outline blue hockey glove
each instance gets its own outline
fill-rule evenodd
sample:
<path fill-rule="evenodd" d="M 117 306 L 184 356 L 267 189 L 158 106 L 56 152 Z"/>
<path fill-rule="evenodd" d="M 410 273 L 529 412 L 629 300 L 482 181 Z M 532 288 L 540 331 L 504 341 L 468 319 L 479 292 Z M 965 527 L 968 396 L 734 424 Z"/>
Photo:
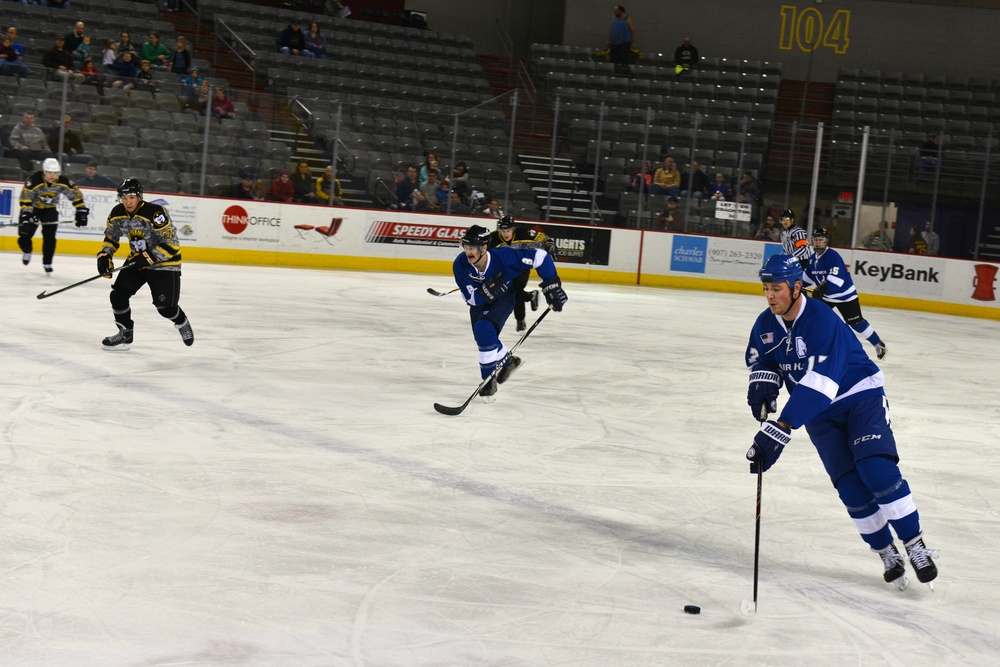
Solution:
<path fill-rule="evenodd" d="M 766 420 L 769 414 L 777 412 L 777 400 L 782 382 L 781 376 L 774 372 L 761 370 L 751 372 L 749 382 L 747 401 L 755 419 L 762 422 Z"/>
<path fill-rule="evenodd" d="M 147 251 L 136 253 L 129 257 L 127 263 L 129 267 L 140 269 L 144 269 L 156 262 Z"/>
<path fill-rule="evenodd" d="M 75 227 L 84 227 L 88 224 L 89 208 L 85 206 L 83 206 L 76 209 L 75 218 Z"/>
<path fill-rule="evenodd" d="M 547 302 L 552 310 L 559 312 L 562 310 L 563 305 L 567 302 L 568 298 L 561 285 L 561 280 L 557 277 L 550 280 L 544 281 L 540 284 Z"/>
<path fill-rule="evenodd" d="M 114 266 L 111 252 L 106 249 L 100 252 L 97 256 L 97 262 L 98 274 L 110 279 Z"/>
<path fill-rule="evenodd" d="M 791 432 L 771 419 L 761 424 L 759 432 L 755 435 L 753 444 L 746 453 L 746 458 L 751 461 L 750 472 L 756 475 L 759 465 L 764 473 L 776 462 L 783 449 L 790 441 Z"/>
<path fill-rule="evenodd" d="M 32 208 L 24 207 L 26 208 L 21 208 L 19 216 L 19 224 L 37 224 L 37 221 L 34 215 L 34 212 Z"/>
<path fill-rule="evenodd" d="M 505 277 L 502 273 L 498 273 L 483 284 L 479 288 L 481 295 L 487 304 L 491 304 L 497 299 L 506 294 L 510 287 L 510 283 L 506 281 Z"/>

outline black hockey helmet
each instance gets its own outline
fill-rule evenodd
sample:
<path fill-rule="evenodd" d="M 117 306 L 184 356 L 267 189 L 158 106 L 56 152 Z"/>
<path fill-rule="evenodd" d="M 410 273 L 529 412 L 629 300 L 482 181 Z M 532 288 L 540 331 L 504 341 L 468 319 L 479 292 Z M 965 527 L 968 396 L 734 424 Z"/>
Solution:
<path fill-rule="evenodd" d="M 830 242 L 831 236 L 827 229 L 821 227 L 813 230 L 812 236 L 814 239 L 819 238 L 824 238 L 827 244 L 831 243 Z"/>
<path fill-rule="evenodd" d="M 791 209 L 785 209 L 779 214 L 779 219 L 790 218 L 794 223 L 795 219 L 795 212 Z"/>
<path fill-rule="evenodd" d="M 515 227 L 515 223 L 514 218 L 510 215 L 504 215 L 499 218 L 497 226 L 498 230 L 508 229 L 512 229 Z"/>
<path fill-rule="evenodd" d="M 461 240 L 462 245 L 476 246 L 479 247 L 488 245 L 491 232 L 484 227 L 477 225 L 471 225 L 466 231 Z"/>
<path fill-rule="evenodd" d="M 126 195 L 136 195 L 141 199 L 143 196 L 143 190 L 140 180 L 133 178 L 125 178 L 117 189 L 117 192 L 119 200 Z"/>

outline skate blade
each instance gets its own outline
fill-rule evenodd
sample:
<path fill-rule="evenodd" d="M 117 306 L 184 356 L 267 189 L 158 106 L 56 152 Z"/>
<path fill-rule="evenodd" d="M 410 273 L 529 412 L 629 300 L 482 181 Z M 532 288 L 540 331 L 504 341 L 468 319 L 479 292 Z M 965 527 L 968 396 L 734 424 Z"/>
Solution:
<path fill-rule="evenodd" d="M 898 590 L 903 591 L 907 588 L 909 584 L 909 580 L 907 576 L 903 575 L 890 583 L 898 588 Z"/>
<path fill-rule="evenodd" d="M 122 352 L 127 351 L 131 348 L 129 344 L 123 344 L 115 346 L 102 346 L 103 350 L 111 352 Z"/>
<path fill-rule="evenodd" d="M 495 402 L 497 396 L 493 395 L 489 395 L 491 396 L 481 396 L 483 403 L 489 404 L 490 403 Z"/>

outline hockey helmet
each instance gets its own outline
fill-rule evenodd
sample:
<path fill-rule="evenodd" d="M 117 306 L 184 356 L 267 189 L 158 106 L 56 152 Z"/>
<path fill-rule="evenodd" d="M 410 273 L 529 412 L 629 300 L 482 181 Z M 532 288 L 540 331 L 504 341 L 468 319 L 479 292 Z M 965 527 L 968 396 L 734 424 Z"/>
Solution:
<path fill-rule="evenodd" d="M 514 218 L 510 215 L 504 215 L 499 218 L 497 226 L 498 230 L 508 229 L 512 229 L 515 227 L 515 223 Z"/>
<path fill-rule="evenodd" d="M 790 288 L 794 290 L 795 281 L 802 281 L 803 271 L 800 261 L 792 255 L 779 253 L 771 256 L 766 260 L 758 275 L 762 283 L 774 283 L 787 282 Z"/>
<path fill-rule="evenodd" d="M 48 172 L 57 174 L 61 174 L 61 167 L 60 163 L 57 159 L 53 158 L 46 158 L 42 164 L 42 172 Z"/>
<path fill-rule="evenodd" d="M 814 230 L 812 234 L 813 239 L 820 238 L 825 239 L 826 243 L 829 244 L 831 236 L 827 229 L 821 227 Z"/>
<path fill-rule="evenodd" d="M 779 214 L 779 219 L 789 218 L 794 224 L 795 218 L 795 212 L 791 209 L 785 209 Z"/>
<path fill-rule="evenodd" d="M 143 195 L 143 189 L 139 180 L 134 178 L 125 178 L 117 189 L 118 198 L 120 199 L 126 195 L 136 195 L 141 199 Z"/>
<path fill-rule="evenodd" d="M 474 246 L 479 247 L 488 245 L 491 233 L 484 227 L 477 225 L 471 225 L 466 231 L 461 240 L 462 245 Z"/>

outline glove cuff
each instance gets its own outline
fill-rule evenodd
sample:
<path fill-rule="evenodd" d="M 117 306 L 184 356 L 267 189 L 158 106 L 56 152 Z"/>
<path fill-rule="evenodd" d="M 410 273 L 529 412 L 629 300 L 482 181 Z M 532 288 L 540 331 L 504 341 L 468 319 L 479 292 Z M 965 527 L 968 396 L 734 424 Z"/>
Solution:
<path fill-rule="evenodd" d="M 751 372 L 749 382 L 764 382 L 776 384 L 780 387 L 782 383 L 781 378 L 779 374 L 771 371 L 761 370 Z"/>
<path fill-rule="evenodd" d="M 791 431 L 783 427 L 774 421 L 766 421 L 761 424 L 759 431 L 783 445 L 789 444 L 791 437 Z"/>

